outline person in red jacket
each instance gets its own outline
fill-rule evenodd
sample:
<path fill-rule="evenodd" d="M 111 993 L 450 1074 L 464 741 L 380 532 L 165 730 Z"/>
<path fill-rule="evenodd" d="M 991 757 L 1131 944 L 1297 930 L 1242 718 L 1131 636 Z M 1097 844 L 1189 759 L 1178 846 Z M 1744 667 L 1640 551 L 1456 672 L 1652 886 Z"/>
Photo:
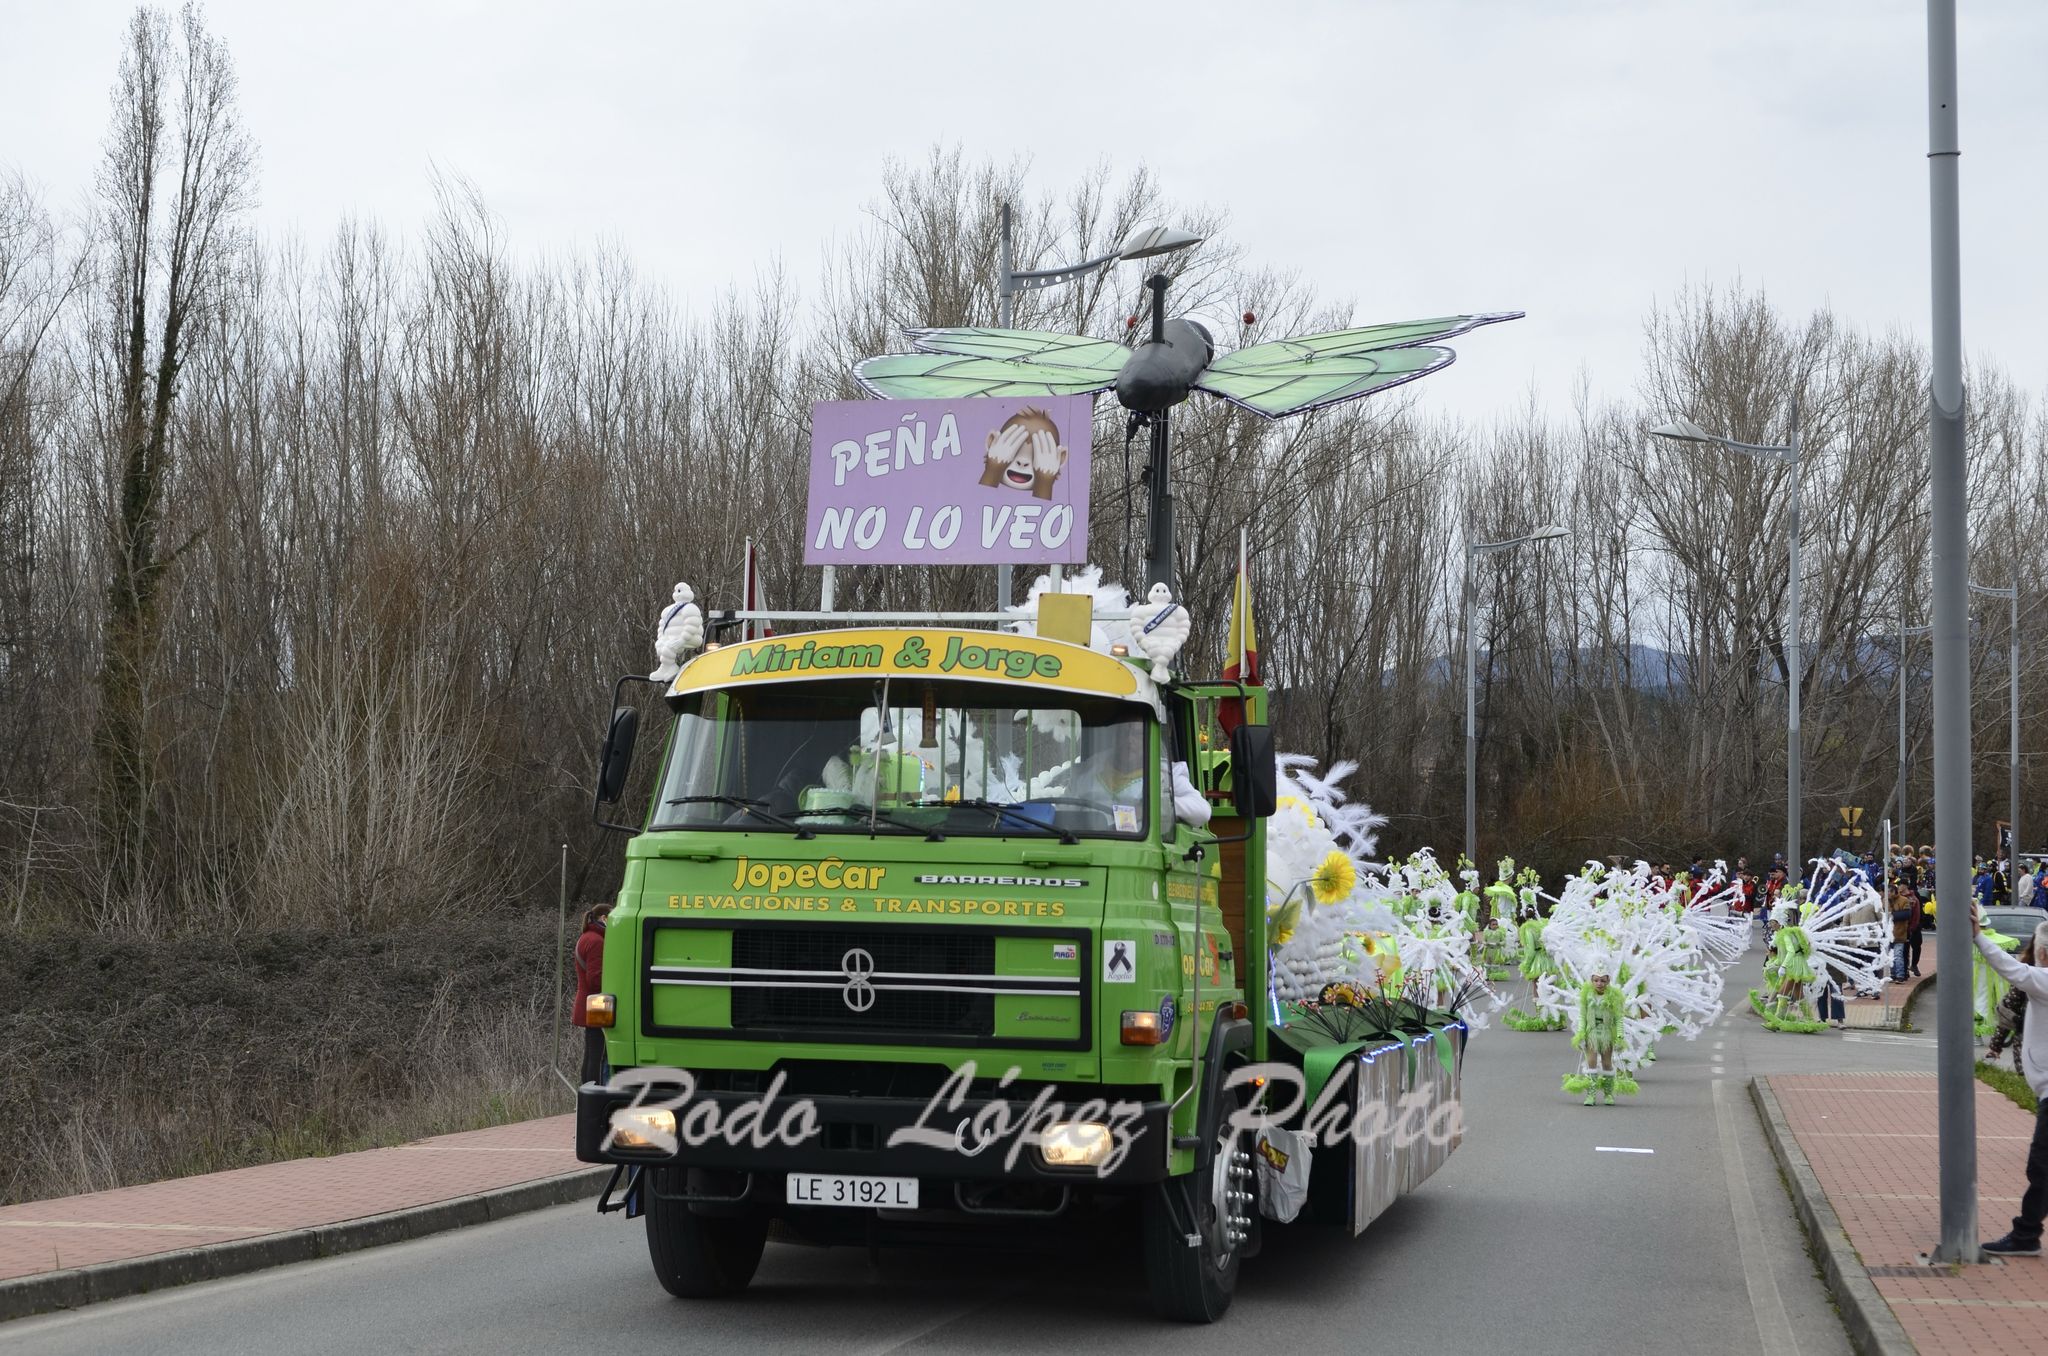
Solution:
<path fill-rule="evenodd" d="M 572 1021 L 585 1030 L 580 1080 L 586 1083 L 607 1081 L 608 1076 L 604 1029 L 587 1025 L 585 1013 L 587 997 L 602 990 L 601 975 L 606 918 L 613 906 L 603 902 L 586 910 L 581 931 L 575 945 L 574 963 L 576 986 L 572 1009 Z"/>

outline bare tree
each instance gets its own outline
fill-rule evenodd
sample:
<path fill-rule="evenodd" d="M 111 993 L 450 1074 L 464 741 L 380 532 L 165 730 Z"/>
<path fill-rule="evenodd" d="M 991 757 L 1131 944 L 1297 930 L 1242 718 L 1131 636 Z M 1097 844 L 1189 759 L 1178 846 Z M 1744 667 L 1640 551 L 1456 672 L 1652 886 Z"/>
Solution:
<path fill-rule="evenodd" d="M 218 296 L 237 247 L 236 224 L 250 197 L 254 151 L 237 118 L 235 72 L 225 47 L 205 31 L 197 7 L 188 4 L 175 24 L 159 10 L 139 9 L 132 18 L 114 93 L 114 120 L 98 182 L 106 301 L 116 348 L 109 359 L 110 480 L 106 524 L 109 570 L 95 746 L 100 777 L 100 820 L 117 889 L 138 885 L 146 862 L 152 754 L 146 724 L 148 671 L 162 632 L 159 604 L 165 573 L 187 543 L 167 548 L 161 537 L 173 456 L 173 417 L 193 326 Z"/>

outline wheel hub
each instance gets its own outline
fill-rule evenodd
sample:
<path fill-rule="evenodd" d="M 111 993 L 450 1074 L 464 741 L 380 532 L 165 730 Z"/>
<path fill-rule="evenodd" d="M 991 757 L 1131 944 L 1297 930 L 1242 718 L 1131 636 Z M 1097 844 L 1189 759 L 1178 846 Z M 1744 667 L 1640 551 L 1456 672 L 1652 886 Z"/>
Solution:
<path fill-rule="evenodd" d="M 1210 1193 L 1209 1243 L 1219 1269 L 1224 1266 L 1249 1236 L 1253 1198 L 1253 1166 L 1250 1153 L 1235 1147 L 1231 1137 L 1224 1137 L 1212 1162 Z"/>

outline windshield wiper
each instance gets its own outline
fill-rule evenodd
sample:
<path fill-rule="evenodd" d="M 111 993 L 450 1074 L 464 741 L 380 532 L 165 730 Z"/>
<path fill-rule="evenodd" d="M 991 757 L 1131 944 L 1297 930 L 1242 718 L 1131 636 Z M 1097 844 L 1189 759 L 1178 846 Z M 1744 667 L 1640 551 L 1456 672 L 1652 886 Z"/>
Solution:
<path fill-rule="evenodd" d="M 946 836 L 936 827 L 924 828 L 884 814 L 865 806 L 850 806 L 842 808 L 821 808 L 801 809 L 793 812 L 796 817 L 815 815 L 834 814 L 861 818 L 870 826 L 877 822 L 924 835 L 927 842 L 943 842 Z"/>
<path fill-rule="evenodd" d="M 808 826 L 799 824 L 765 809 L 766 802 L 729 795 L 695 795 L 670 798 L 664 802 L 668 805 L 703 804 L 717 804 L 739 809 L 775 826 L 794 832 L 798 838 L 807 840 L 815 837 L 815 832 Z"/>
<path fill-rule="evenodd" d="M 1040 832 L 1056 835 L 1063 845 L 1076 845 L 1081 840 L 1074 831 L 1045 823 L 1026 814 L 1011 805 L 983 798 L 965 798 L 956 800 L 925 800 L 914 803 L 918 807 L 964 807 L 988 810 L 998 820 L 1007 819 L 1027 826 Z"/>

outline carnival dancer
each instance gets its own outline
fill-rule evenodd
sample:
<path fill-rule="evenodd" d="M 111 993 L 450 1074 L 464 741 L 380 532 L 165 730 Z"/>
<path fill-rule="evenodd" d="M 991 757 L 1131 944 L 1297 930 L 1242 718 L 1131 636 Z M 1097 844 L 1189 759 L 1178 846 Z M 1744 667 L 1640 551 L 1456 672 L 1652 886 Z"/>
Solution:
<path fill-rule="evenodd" d="M 1770 1031 L 1812 1033 L 1825 1029 L 1826 1024 L 1818 1019 L 1812 1002 L 1806 997 L 1807 988 L 1817 977 L 1812 965 L 1810 936 L 1805 924 L 1814 915 L 1815 905 L 1808 903 L 1799 906 L 1794 921 L 1780 921 L 1772 942 L 1772 954 L 1765 967 L 1765 980 L 1771 996 L 1766 1000 L 1752 989 L 1750 1001 Z"/>
<path fill-rule="evenodd" d="M 1616 1056 L 1622 1045 L 1626 1012 L 1623 991 L 1615 985 L 1606 965 L 1599 967 L 1580 988 L 1576 1008 L 1572 1046 L 1582 1053 L 1578 1072 L 1565 1078 L 1564 1087 L 1567 1092 L 1585 1092 L 1583 1106 L 1594 1106 L 1597 1098 L 1612 1107 L 1617 1091 L 1630 1095 L 1639 1090 L 1634 1079 L 1616 1067 Z"/>
<path fill-rule="evenodd" d="M 1816 993 L 1859 992 L 1881 985 L 1888 931 L 1877 891 L 1856 871 L 1835 860 L 1821 859 L 1815 862 L 1810 891 L 1788 885 L 1780 901 L 1780 919 L 1765 968 L 1766 992 L 1751 991 L 1751 1002 L 1769 1030 L 1814 1033 L 1827 1027 L 1811 1000 Z M 1796 913 L 1786 906 L 1796 903 Z"/>
<path fill-rule="evenodd" d="M 1517 902 L 1517 897 L 1512 883 L 1517 865 L 1512 857 L 1504 857 L 1497 864 L 1497 880 L 1486 887 L 1485 894 L 1489 912 L 1492 917 L 1507 919 L 1513 916 Z"/>
<path fill-rule="evenodd" d="M 1510 1009 L 1501 1020 L 1511 1028 L 1524 1031 L 1545 1031 L 1562 1029 L 1565 1023 L 1562 1013 L 1545 1012 L 1536 1001 L 1536 994 L 1543 980 L 1558 973 L 1556 964 L 1546 948 L 1543 937 L 1548 921 L 1531 904 L 1524 906 L 1527 911 L 1518 927 L 1519 971 L 1530 987 L 1530 1003 L 1535 1012 L 1526 1011 L 1518 1005 Z"/>
<path fill-rule="evenodd" d="M 1490 982 L 1506 982 L 1512 974 L 1509 965 L 1510 940 L 1516 935 L 1500 915 L 1490 916 L 1480 935 L 1480 948 L 1481 960 Z"/>
<path fill-rule="evenodd" d="M 1991 1058 L 1995 1060 L 2000 1051 L 1994 1034 L 2000 1025 L 2001 1008 L 2011 986 L 1992 970 L 1979 951 L 1973 955 L 1973 1026 L 1977 1037 L 1994 1037 Z M 1982 927 L 1980 935 L 2008 953 L 2016 953 L 2022 945 L 2022 940 L 2003 934 L 1988 925 Z"/>

